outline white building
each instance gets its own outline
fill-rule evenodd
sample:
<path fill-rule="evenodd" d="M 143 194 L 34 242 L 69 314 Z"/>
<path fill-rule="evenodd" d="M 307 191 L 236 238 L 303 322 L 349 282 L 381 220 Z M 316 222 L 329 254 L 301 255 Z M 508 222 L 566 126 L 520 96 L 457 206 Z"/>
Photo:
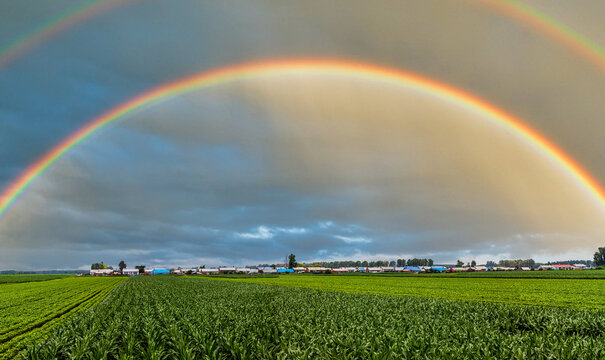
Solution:
<path fill-rule="evenodd" d="M 208 269 L 200 269 L 200 273 L 203 274 L 217 274 L 219 273 L 219 269 L 210 268 Z"/>
<path fill-rule="evenodd" d="M 90 271 L 90 275 L 93 276 L 105 276 L 109 275 L 114 271 L 111 269 L 91 269 Z"/>
<path fill-rule="evenodd" d="M 132 269 L 126 268 L 122 270 L 122 274 L 128 276 L 138 276 L 139 274 L 139 270 L 135 268 Z"/>

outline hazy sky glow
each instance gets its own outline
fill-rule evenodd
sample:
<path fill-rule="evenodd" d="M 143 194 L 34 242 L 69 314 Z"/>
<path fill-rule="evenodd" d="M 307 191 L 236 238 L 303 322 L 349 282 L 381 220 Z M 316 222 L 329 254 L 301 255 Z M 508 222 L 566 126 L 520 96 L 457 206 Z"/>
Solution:
<path fill-rule="evenodd" d="M 518 257 L 548 260 L 589 257 L 601 243 L 605 227 L 605 211 L 583 187 L 533 145 L 482 114 L 412 88 L 341 74 L 293 71 L 230 82 L 188 93 L 131 115 L 86 139 L 53 165 L 31 185 L 0 220 L 0 269 L 78 268 L 100 260 L 113 264 L 124 258 L 129 265 L 240 265 L 281 261 L 292 251 L 300 260 L 331 259 L 395 259 L 399 257 L 433 257 L 438 263 Z M 117 5 L 49 38 L 0 69 L 0 187 L 4 189 L 37 158 L 88 121 L 124 101 L 168 81 L 218 67 L 257 60 L 281 58 L 333 58 L 355 60 L 412 71 L 470 92 L 521 118 L 574 158 L 600 183 L 605 183 L 605 124 L 602 120 L 605 72 L 563 44 L 505 14 L 474 1 L 350 2 L 330 6 L 322 2 L 289 3 L 257 2 L 206 4 L 196 1 L 152 2 Z M 40 4 L 26 1 L 0 4 L 0 44 L 6 43 L 76 3 L 68 1 Z M 530 3 L 605 48 L 605 24 L 593 13 L 605 10 L 599 1 L 585 1 L 576 8 L 562 1 Z"/>

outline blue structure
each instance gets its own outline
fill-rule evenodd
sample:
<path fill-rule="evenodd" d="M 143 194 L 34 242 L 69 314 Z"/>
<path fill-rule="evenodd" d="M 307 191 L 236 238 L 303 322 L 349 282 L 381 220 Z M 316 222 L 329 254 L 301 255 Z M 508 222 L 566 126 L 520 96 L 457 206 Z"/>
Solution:
<path fill-rule="evenodd" d="M 294 270 L 292 269 L 279 269 L 276 271 L 280 274 L 294 273 Z"/>
<path fill-rule="evenodd" d="M 424 270 L 419 267 L 415 267 L 409 266 L 405 268 L 406 271 L 419 272 L 423 271 Z"/>
<path fill-rule="evenodd" d="M 450 270 L 444 267 L 438 266 L 434 266 L 430 268 L 432 269 L 431 270 L 442 272 L 443 272 Z"/>
<path fill-rule="evenodd" d="M 167 269 L 153 269 L 152 274 L 156 275 L 159 274 L 168 274 L 171 272 Z"/>

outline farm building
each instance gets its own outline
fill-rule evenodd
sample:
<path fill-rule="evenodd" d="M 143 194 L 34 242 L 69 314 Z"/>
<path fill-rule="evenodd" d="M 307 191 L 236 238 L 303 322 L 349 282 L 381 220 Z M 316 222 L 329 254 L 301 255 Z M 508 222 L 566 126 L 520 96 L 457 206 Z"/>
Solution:
<path fill-rule="evenodd" d="M 272 268 L 268 268 L 267 267 L 263 268 L 259 268 L 259 272 L 260 272 L 264 274 L 276 274 L 277 272 L 277 270 Z"/>
<path fill-rule="evenodd" d="M 443 272 L 449 271 L 449 269 L 441 266 L 433 266 L 430 268 L 432 271 Z"/>
<path fill-rule="evenodd" d="M 151 275 L 166 274 L 170 274 L 170 270 L 169 269 L 165 269 L 159 268 L 157 269 L 150 269 L 149 272 Z"/>
<path fill-rule="evenodd" d="M 408 266 L 406 266 L 404 271 L 407 272 L 414 272 L 416 273 L 424 271 L 424 269 L 420 267 Z"/>
<path fill-rule="evenodd" d="M 93 276 L 105 276 L 112 275 L 113 271 L 112 269 L 94 269 L 96 270 L 91 269 L 90 271 L 90 275 Z"/>
<path fill-rule="evenodd" d="M 128 276 L 138 276 L 139 274 L 139 270 L 135 268 L 133 269 L 126 268 L 122 270 L 122 274 Z"/>
<path fill-rule="evenodd" d="M 571 270 L 575 268 L 571 265 L 567 264 L 553 264 L 555 265 L 551 265 L 557 270 Z"/>
<path fill-rule="evenodd" d="M 219 273 L 219 269 L 211 268 L 207 269 L 201 269 L 200 272 L 202 274 L 217 274 Z"/>
<path fill-rule="evenodd" d="M 234 267 L 219 267 L 219 273 L 224 274 L 232 274 L 236 273 L 236 268 Z"/>
<path fill-rule="evenodd" d="M 295 267 L 293 268 L 294 272 L 299 273 L 306 272 L 307 270 L 307 268 L 305 267 Z"/>
<path fill-rule="evenodd" d="M 279 269 L 277 270 L 278 274 L 289 274 L 294 273 L 294 270 L 292 269 Z"/>
<path fill-rule="evenodd" d="M 538 270 L 555 270 L 554 266 L 550 265 L 540 265 L 538 268 Z"/>
<path fill-rule="evenodd" d="M 309 267 L 308 270 L 308 272 L 315 273 L 324 273 L 329 269 L 325 267 Z"/>

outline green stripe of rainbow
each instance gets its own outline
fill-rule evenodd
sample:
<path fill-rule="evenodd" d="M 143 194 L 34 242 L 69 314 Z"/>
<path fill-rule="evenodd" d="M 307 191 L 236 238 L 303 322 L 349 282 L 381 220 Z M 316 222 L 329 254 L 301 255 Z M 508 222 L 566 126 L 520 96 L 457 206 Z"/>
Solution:
<path fill-rule="evenodd" d="M 70 150 L 92 134 L 99 131 L 106 126 L 128 115 L 150 106 L 194 90 L 239 80 L 273 74 L 312 71 L 317 71 L 382 81 L 411 88 L 443 99 L 473 110 L 494 120 L 494 123 L 502 125 L 518 136 L 532 143 L 545 155 L 555 161 L 583 186 L 596 200 L 601 207 L 605 210 L 605 193 L 596 180 L 569 156 L 542 135 L 520 120 L 475 96 L 448 85 L 404 71 L 367 64 L 338 60 L 296 59 L 292 60 L 272 60 L 225 67 L 205 72 L 163 85 L 136 97 L 114 108 L 91 121 L 57 145 L 33 164 L 0 195 L 0 218 L 4 215 L 9 207 L 26 188 L 50 166 Z"/>

